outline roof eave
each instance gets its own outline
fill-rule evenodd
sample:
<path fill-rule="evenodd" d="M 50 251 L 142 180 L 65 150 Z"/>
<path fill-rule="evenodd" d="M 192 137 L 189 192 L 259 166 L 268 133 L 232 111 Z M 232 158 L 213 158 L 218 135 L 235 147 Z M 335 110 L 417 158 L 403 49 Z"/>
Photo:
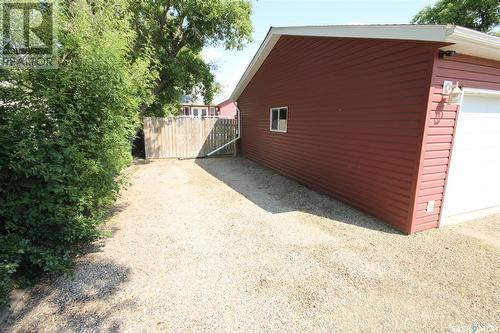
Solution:
<path fill-rule="evenodd" d="M 473 30 L 457 26 L 453 28 L 453 32 L 446 37 L 445 41 L 454 44 L 443 48 L 444 49 L 452 49 L 458 53 L 469 55 L 477 57 L 500 61 L 500 38 Z"/>
<path fill-rule="evenodd" d="M 462 27 L 451 25 L 347 25 L 343 26 L 316 26 L 294 27 L 271 27 L 257 52 L 242 76 L 229 99 L 235 103 L 241 94 L 265 60 L 279 39 L 283 35 L 348 38 L 371 38 L 380 39 L 413 40 L 432 42 L 440 42 L 454 45 L 443 46 L 442 49 L 452 49 L 460 53 L 496 60 L 500 61 L 500 38 Z"/>
<path fill-rule="evenodd" d="M 239 96 L 244 88 L 248 83 L 251 79 L 255 73 L 262 64 L 278 40 L 280 36 L 278 36 L 274 33 L 275 27 L 270 27 L 266 36 L 260 46 L 257 52 L 252 59 L 238 83 L 233 92 L 229 98 L 230 101 L 236 102 Z"/>

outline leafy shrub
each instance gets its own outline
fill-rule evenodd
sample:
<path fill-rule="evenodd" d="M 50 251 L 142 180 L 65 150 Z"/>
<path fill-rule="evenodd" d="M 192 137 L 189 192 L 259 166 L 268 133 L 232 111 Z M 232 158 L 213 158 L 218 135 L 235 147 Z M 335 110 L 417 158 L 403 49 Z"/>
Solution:
<path fill-rule="evenodd" d="M 154 76 L 149 70 L 149 59 L 143 57 L 132 61 L 129 55 L 135 39 L 124 0 L 74 0 L 61 3 L 58 32 L 59 44 L 59 68 L 50 70 L 3 70 L 0 75 L 0 302 L 4 300 L 14 281 L 31 280 L 43 273 L 62 274 L 71 272 L 71 259 L 76 244 L 93 240 L 100 235 L 96 227 L 102 220 L 107 207 L 115 200 L 122 181 L 121 172 L 131 161 L 131 142 L 138 124 L 138 110 L 148 98 Z"/>

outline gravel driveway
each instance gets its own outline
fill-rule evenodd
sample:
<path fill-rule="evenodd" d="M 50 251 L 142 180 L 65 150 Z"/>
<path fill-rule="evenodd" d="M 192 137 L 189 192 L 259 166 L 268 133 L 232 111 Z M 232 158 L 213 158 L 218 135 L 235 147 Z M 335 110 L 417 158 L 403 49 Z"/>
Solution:
<path fill-rule="evenodd" d="M 75 276 L 42 284 L 33 290 L 25 308 L 11 314 L 4 326 L 4 331 L 91 332 L 215 331 L 287 331 L 398 332 L 405 331 L 494 332 L 500 330 L 500 216 L 407 236 L 352 208 L 308 189 L 242 158 L 220 158 L 194 161 L 158 161 L 133 167 L 130 187 L 123 194 L 114 216 L 107 226 L 114 232 L 110 238 L 96 243 L 78 258 Z"/>

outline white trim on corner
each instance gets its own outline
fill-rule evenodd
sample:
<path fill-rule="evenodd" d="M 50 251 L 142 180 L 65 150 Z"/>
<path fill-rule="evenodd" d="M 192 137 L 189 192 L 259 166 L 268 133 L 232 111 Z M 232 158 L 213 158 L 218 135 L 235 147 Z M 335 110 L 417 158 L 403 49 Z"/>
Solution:
<path fill-rule="evenodd" d="M 449 178 L 450 171 L 453 161 L 454 163 L 453 156 L 453 150 L 454 146 L 455 136 L 457 132 L 457 129 L 460 124 L 460 116 L 462 109 L 463 101 L 465 93 L 467 88 L 463 88 L 463 92 L 460 97 L 460 100 L 458 108 L 456 112 L 455 121 L 455 128 L 453 133 L 451 146 L 449 156 L 448 162 L 448 166 L 446 171 L 446 175 L 444 187 L 444 191 L 441 200 L 441 205 L 439 213 L 438 228 L 442 226 L 443 219 L 445 220 L 448 218 L 443 215 L 445 206 L 447 202 L 447 195 L 446 197 L 447 185 Z"/>
<path fill-rule="evenodd" d="M 269 113 L 269 129 L 271 132 L 286 133 L 287 133 L 288 127 L 288 106 L 280 106 L 278 107 L 271 107 Z M 281 110 L 282 109 L 286 109 L 287 121 L 286 128 L 285 130 L 273 129 L 272 128 L 272 114 L 273 110 L 278 110 L 278 121 L 279 119 L 279 110 Z"/>

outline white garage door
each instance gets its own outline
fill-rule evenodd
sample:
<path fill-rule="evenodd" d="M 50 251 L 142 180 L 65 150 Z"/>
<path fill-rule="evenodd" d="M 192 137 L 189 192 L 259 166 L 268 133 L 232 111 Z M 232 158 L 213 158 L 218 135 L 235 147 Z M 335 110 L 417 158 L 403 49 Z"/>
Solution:
<path fill-rule="evenodd" d="M 496 210 L 500 205 L 500 91 L 484 91 L 472 90 L 465 90 L 461 109 L 459 113 L 448 177 L 442 215 L 443 219 L 441 224 L 447 224 L 460 221 L 457 215 L 468 213 L 473 217 L 470 213 L 482 210 L 486 212 Z"/>

